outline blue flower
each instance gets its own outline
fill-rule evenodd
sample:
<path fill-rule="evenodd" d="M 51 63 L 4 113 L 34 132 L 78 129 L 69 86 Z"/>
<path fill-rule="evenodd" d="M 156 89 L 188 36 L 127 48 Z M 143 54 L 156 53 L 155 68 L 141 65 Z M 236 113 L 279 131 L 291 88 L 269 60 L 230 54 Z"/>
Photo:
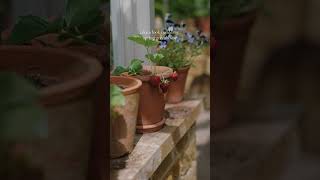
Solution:
<path fill-rule="evenodd" d="M 200 38 L 201 42 L 204 43 L 208 43 L 209 41 L 207 37 L 203 35 L 201 35 Z"/>
<path fill-rule="evenodd" d="M 161 40 L 160 42 L 160 46 L 158 46 L 162 49 L 167 47 L 168 43 L 168 41 L 166 40 Z"/>
<path fill-rule="evenodd" d="M 169 41 L 173 39 L 173 35 L 171 33 L 167 33 L 164 38 L 165 40 Z"/>
<path fill-rule="evenodd" d="M 167 19 L 165 23 L 166 25 L 167 30 L 169 27 L 174 27 L 175 24 L 172 20 L 168 19 L 168 21 Z"/>
<path fill-rule="evenodd" d="M 198 36 L 201 36 L 202 32 L 201 30 L 198 30 L 197 33 Z"/>
<path fill-rule="evenodd" d="M 181 29 L 180 30 L 180 25 L 179 24 L 175 24 L 174 27 L 175 32 L 176 31 L 180 31 Z"/>
<path fill-rule="evenodd" d="M 178 27 L 177 29 L 180 31 L 185 31 L 186 27 L 186 23 L 185 25 L 182 21 L 181 23 Z"/>
<path fill-rule="evenodd" d="M 177 36 L 173 39 L 175 39 L 175 42 L 180 43 L 181 43 L 181 38 Z"/>
<path fill-rule="evenodd" d="M 181 22 L 180 27 L 182 28 L 186 28 L 186 24 L 183 22 Z"/>
<path fill-rule="evenodd" d="M 169 35 L 165 35 L 163 38 L 163 40 L 169 41 L 171 39 L 167 36 Z"/>
<path fill-rule="evenodd" d="M 171 19 L 172 15 L 169 13 L 168 13 L 165 18 L 165 25 L 166 29 L 168 29 L 172 27 L 173 29 L 175 26 L 175 22 L 172 20 Z"/>
<path fill-rule="evenodd" d="M 167 32 L 172 33 L 174 30 L 174 26 L 170 26 L 167 28 Z"/>
<path fill-rule="evenodd" d="M 186 34 L 187 40 L 190 44 L 194 43 L 195 39 L 195 38 L 191 33 L 187 32 Z"/>

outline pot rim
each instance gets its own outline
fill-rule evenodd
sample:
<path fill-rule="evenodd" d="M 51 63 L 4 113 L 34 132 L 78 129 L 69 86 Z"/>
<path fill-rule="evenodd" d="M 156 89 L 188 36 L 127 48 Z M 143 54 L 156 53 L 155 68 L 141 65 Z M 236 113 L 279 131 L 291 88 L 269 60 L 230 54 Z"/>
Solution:
<path fill-rule="evenodd" d="M 132 86 L 124 89 L 122 89 L 122 93 L 125 95 L 129 95 L 135 93 L 142 85 L 142 84 L 141 80 L 128 76 L 110 76 L 110 79 L 114 78 L 117 79 L 128 79 L 135 82 L 135 85 Z M 116 84 L 118 83 L 113 83 Z"/>
<path fill-rule="evenodd" d="M 192 65 L 188 66 L 177 69 L 177 72 L 185 72 L 189 70 L 191 66 Z"/>
<path fill-rule="evenodd" d="M 65 56 L 76 59 L 76 60 L 86 64 L 88 68 L 82 75 L 74 79 L 65 81 L 58 84 L 47 87 L 42 88 L 39 90 L 41 99 L 47 97 L 54 96 L 68 92 L 73 91 L 79 88 L 84 87 L 88 85 L 93 83 L 101 74 L 103 70 L 102 66 L 100 64 L 97 59 L 86 55 L 74 52 L 70 52 L 70 50 L 58 49 L 54 48 L 40 47 L 35 48 L 35 47 L 24 46 L 8 45 L 0 46 L 0 51 L 16 52 L 14 51 L 33 53 L 37 54 L 39 52 L 47 53 L 52 55 L 57 54 Z"/>
<path fill-rule="evenodd" d="M 151 76 L 152 76 L 152 73 L 145 75 L 136 75 L 134 76 L 130 75 L 129 76 L 127 72 L 124 73 L 120 75 L 123 76 L 125 76 L 139 79 L 140 80 L 143 82 L 147 82 L 149 81 Z M 155 66 L 156 68 L 159 67 L 157 68 L 161 67 L 166 69 L 167 70 L 160 73 L 155 74 L 157 75 L 165 78 L 169 78 L 173 72 L 173 69 L 165 66 Z M 144 65 L 143 68 L 144 71 L 152 72 L 152 67 L 154 67 L 154 66 L 146 65 Z"/>
<path fill-rule="evenodd" d="M 159 77 L 159 75 L 165 78 L 169 78 L 173 72 L 173 69 L 169 67 L 163 66 L 158 66 L 144 65 L 143 68 L 144 70 L 152 72 L 154 70 L 152 69 L 153 67 L 158 68 L 165 68 L 166 70 L 162 72 L 158 73 L 155 74 L 158 75 Z M 152 76 L 150 75 L 145 75 L 148 76 Z"/>

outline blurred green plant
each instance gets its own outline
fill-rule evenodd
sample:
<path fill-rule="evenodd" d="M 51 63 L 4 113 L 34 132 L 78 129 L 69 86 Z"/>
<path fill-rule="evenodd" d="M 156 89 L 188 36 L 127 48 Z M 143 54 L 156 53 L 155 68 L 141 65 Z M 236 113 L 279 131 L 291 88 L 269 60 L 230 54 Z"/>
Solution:
<path fill-rule="evenodd" d="M 125 99 L 121 91 L 121 88 L 116 85 L 112 84 L 110 86 L 110 107 L 113 108 L 117 106 L 124 106 L 125 104 Z"/>
<path fill-rule="evenodd" d="M 127 38 L 131 41 L 137 44 L 141 45 L 145 47 L 147 53 L 145 56 L 146 59 L 150 62 L 154 64 L 157 64 L 160 60 L 164 58 L 164 57 L 162 54 L 158 53 L 154 53 L 150 50 L 153 48 L 158 46 L 159 45 L 159 41 L 151 38 L 146 38 L 141 35 L 142 34 L 134 34 L 136 35 L 131 35 Z M 125 72 L 128 72 L 129 75 L 140 75 L 143 69 L 143 65 L 142 64 L 144 61 L 140 59 L 134 58 L 136 59 L 133 59 L 128 67 L 118 66 L 115 69 L 113 73 L 113 75 L 117 75 L 116 76 L 120 75 Z"/>
<path fill-rule="evenodd" d="M 110 115 L 112 120 L 116 119 L 118 115 L 116 111 L 114 109 L 115 107 L 124 106 L 125 104 L 125 98 L 120 87 L 116 86 L 118 85 L 111 84 L 110 87 Z"/>
<path fill-rule="evenodd" d="M 105 20 L 103 13 L 100 9 L 102 2 L 101 0 L 67 0 L 65 5 L 65 9 L 64 16 L 56 19 L 52 22 L 40 17 L 31 15 L 24 16 L 20 17 L 20 18 L 14 27 L 10 36 L 7 42 L 9 44 L 23 44 L 29 42 L 36 37 L 50 33 L 55 33 L 59 34 L 59 40 L 73 39 L 75 42 L 84 44 L 89 43 L 96 43 L 97 39 L 101 38 L 100 29 Z"/>
<path fill-rule="evenodd" d="M 30 140 L 34 138 L 45 138 L 47 135 L 47 122 L 46 117 L 42 109 L 37 105 L 36 100 L 38 96 L 38 92 L 35 87 L 31 84 L 25 79 L 13 73 L 6 73 L 2 72 L 0 75 L 0 87 L 1 91 L 0 96 L 0 142 L 16 141 L 20 141 Z"/>
<path fill-rule="evenodd" d="M 159 38 L 159 44 L 158 53 L 162 54 L 165 57 L 154 63 L 156 63 L 159 66 L 164 66 L 172 68 L 175 71 L 182 68 L 188 67 L 193 65 L 194 58 L 202 53 L 204 48 L 208 46 L 208 39 L 203 35 L 201 31 L 198 31 L 195 33 L 188 32 L 185 23 L 178 24 L 173 20 L 171 19 L 171 15 L 168 15 L 165 20 L 165 35 Z"/>
<path fill-rule="evenodd" d="M 174 16 L 179 19 L 193 18 L 195 17 L 210 16 L 210 0 L 167 0 L 167 6 L 165 4 L 164 0 L 156 0 L 155 3 L 155 9 L 156 15 L 163 17 L 169 12 L 176 15 Z M 165 7 L 168 7 L 168 9 L 165 9 Z"/>
<path fill-rule="evenodd" d="M 128 67 L 119 66 L 118 65 L 115 69 L 112 74 L 112 75 L 116 76 L 120 76 L 123 73 L 128 72 L 128 75 L 139 75 L 141 72 L 143 68 L 143 64 L 142 66 L 143 61 L 138 59 L 133 59 Z"/>
<path fill-rule="evenodd" d="M 254 10 L 263 6 L 263 1 L 261 0 L 214 0 L 212 4 L 211 5 L 211 13 L 213 22 L 215 25 L 221 22 L 225 19 L 227 18 L 238 17 L 243 15 Z"/>

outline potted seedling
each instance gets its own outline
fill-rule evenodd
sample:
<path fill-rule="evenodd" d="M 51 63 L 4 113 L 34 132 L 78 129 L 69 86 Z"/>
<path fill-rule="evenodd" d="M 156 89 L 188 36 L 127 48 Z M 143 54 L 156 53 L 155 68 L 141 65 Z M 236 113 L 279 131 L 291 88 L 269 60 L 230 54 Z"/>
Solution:
<path fill-rule="evenodd" d="M 134 140 L 135 135 L 136 131 L 136 127 L 138 111 L 139 99 L 139 90 L 142 84 L 140 80 L 134 78 L 122 76 L 111 76 L 110 81 L 110 104 L 111 120 L 110 131 L 110 154 L 111 158 L 117 158 L 125 155 L 129 153 L 133 150 Z"/>
<path fill-rule="evenodd" d="M 98 164 L 106 164 L 103 166 L 107 166 L 106 162 L 102 160 L 107 150 L 107 144 L 106 146 L 108 124 L 106 120 L 109 119 L 107 112 L 108 110 L 108 103 L 106 99 L 108 88 L 107 78 L 110 72 L 107 72 L 109 61 L 108 62 L 109 56 L 109 17 L 106 18 L 101 7 L 103 5 L 101 0 L 67 0 L 65 6 L 64 16 L 47 19 L 31 15 L 24 16 L 20 17 L 18 21 L 12 29 L 3 33 L 2 45 L 20 45 L 37 47 L 46 47 L 60 49 L 65 49 L 69 51 L 80 53 L 94 57 L 100 61 L 104 68 L 103 71 L 95 85 L 95 110 L 93 123 L 95 127 L 93 141 L 94 151 L 92 149 L 93 163 Z M 91 169 L 104 169 L 107 167 L 95 167 Z M 96 175 L 100 173 L 92 173 Z"/>
<path fill-rule="evenodd" d="M 43 108 L 48 118 L 48 139 L 31 145 L 33 153 L 37 155 L 35 160 L 44 167 L 44 171 L 46 179 L 58 179 L 62 180 L 73 179 L 80 179 L 84 180 L 87 175 L 92 133 L 92 121 L 95 108 L 93 104 L 94 93 L 93 89 L 95 83 L 102 72 L 102 68 L 98 61 L 92 57 L 80 55 L 69 51 L 61 50 L 50 48 L 40 48 L 17 46 L 0 46 L 0 71 L 9 72 L 14 72 L 24 77 L 34 85 L 39 91 L 39 103 Z"/>
<path fill-rule="evenodd" d="M 220 129 L 228 125 L 232 117 L 234 105 L 235 103 L 237 90 L 239 82 L 248 39 L 250 32 L 255 21 L 258 9 L 261 5 L 261 0 L 214 0 L 211 9 L 213 17 L 214 34 L 218 44 L 216 48 L 216 54 L 213 72 L 214 79 L 213 84 L 214 88 L 213 93 L 214 98 L 213 129 Z"/>
<path fill-rule="evenodd" d="M 129 76 L 140 79 L 142 81 L 142 85 L 139 91 L 140 97 L 137 124 L 137 133 L 143 133 L 154 132 L 160 130 L 164 126 L 165 120 L 164 115 L 165 109 L 165 104 L 164 93 L 168 92 L 169 82 L 168 78 L 170 78 L 172 73 L 172 69 L 168 67 L 151 65 L 147 66 L 142 65 L 143 61 L 139 59 L 133 59 L 128 67 L 123 67 L 119 66 L 114 70 L 114 75 L 120 75 Z M 159 61 L 164 57 L 162 54 L 156 53 L 152 53 L 152 48 L 158 47 L 159 41 L 148 37 L 144 37 L 141 35 L 132 35 L 127 38 L 136 43 L 145 47 L 148 53 L 145 56 L 149 63 L 155 64 Z"/>
<path fill-rule="evenodd" d="M 169 88 L 166 98 L 168 103 L 178 103 L 182 101 L 184 96 L 185 89 L 187 76 L 190 68 L 193 64 L 196 57 L 202 53 L 203 47 L 205 47 L 208 41 L 206 37 L 202 35 L 200 31 L 194 34 L 186 31 L 186 25 L 182 23 L 181 24 L 177 24 L 169 18 L 171 17 L 169 15 L 166 19 L 165 34 L 164 36 L 160 38 L 160 43 L 158 52 L 165 57 L 154 63 L 158 65 L 173 68 L 174 72 L 170 78 L 171 82 Z"/>

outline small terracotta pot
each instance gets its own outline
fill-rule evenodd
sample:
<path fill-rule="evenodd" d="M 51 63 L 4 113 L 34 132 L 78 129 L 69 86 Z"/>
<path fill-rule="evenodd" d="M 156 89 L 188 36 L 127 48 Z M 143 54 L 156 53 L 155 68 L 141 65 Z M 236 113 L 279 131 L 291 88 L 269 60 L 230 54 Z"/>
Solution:
<path fill-rule="evenodd" d="M 240 17 L 227 19 L 225 21 L 216 31 L 214 35 L 217 40 L 218 46 L 212 47 L 214 52 L 213 86 L 212 90 L 213 98 L 213 129 L 218 130 L 228 126 L 233 114 L 240 77 L 245 53 L 247 45 L 248 38 L 256 16 L 256 12 L 252 12 L 247 14 Z"/>
<path fill-rule="evenodd" d="M 201 17 L 198 17 L 196 23 L 198 28 L 205 33 L 210 33 L 210 25 L 211 21 L 210 20 L 210 16 L 205 16 Z"/>
<path fill-rule="evenodd" d="M 152 86 L 149 82 L 153 71 L 154 75 L 160 76 L 166 78 L 170 77 L 173 72 L 174 71 L 170 68 L 162 66 L 144 66 L 143 68 L 146 75 L 133 76 L 142 81 L 142 85 L 139 91 L 140 97 L 137 124 L 137 133 L 148 133 L 155 132 L 161 129 L 164 125 L 165 121 L 164 117 L 165 105 L 165 100 L 164 95 L 159 88 Z"/>
<path fill-rule="evenodd" d="M 48 48 L 39 48 L 16 46 L 0 46 L 0 71 L 7 71 L 25 75 L 32 72 L 38 74 L 49 79 L 56 79 L 55 83 L 40 89 L 40 103 L 47 115 L 48 121 L 48 138 L 28 143 L 25 148 L 28 155 L 32 155 L 31 162 L 43 167 L 45 179 L 49 180 L 54 179 L 66 180 L 73 179 L 85 180 L 88 172 L 88 164 L 91 145 L 92 129 L 93 128 L 92 121 L 94 114 L 93 100 L 94 96 L 93 88 L 95 83 L 102 72 L 102 68 L 98 61 L 90 57 L 73 53 L 67 51 Z"/>
<path fill-rule="evenodd" d="M 187 77 L 190 67 L 185 67 L 187 68 L 178 69 L 177 71 L 178 75 L 178 79 L 175 81 L 170 82 L 170 84 L 167 95 L 166 96 L 167 103 L 169 103 L 173 104 L 178 103 L 182 101 L 184 97 L 185 88 Z"/>
<path fill-rule="evenodd" d="M 125 155 L 129 153 L 133 150 L 134 139 L 136 130 L 137 117 L 138 113 L 139 97 L 139 90 L 142 84 L 140 80 L 134 78 L 121 76 L 111 76 L 110 81 L 111 84 L 114 84 L 124 88 L 122 91 L 125 97 L 125 103 L 124 107 L 117 107 L 113 109 L 113 113 L 117 113 L 115 119 L 111 118 L 110 133 L 111 133 L 110 138 L 110 158 L 117 158 Z"/>

